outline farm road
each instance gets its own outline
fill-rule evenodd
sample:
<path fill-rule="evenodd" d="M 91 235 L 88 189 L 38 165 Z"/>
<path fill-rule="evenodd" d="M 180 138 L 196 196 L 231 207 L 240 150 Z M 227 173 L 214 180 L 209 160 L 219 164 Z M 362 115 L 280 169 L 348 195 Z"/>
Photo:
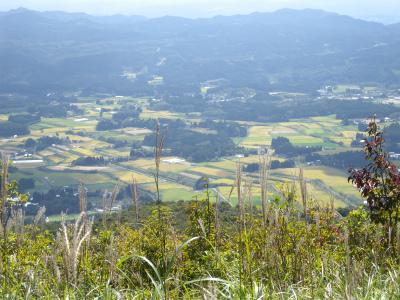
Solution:
<path fill-rule="evenodd" d="M 49 182 L 49 181 L 45 179 L 41 176 L 38 176 L 41 180 L 48 188 L 49 190 L 53 188 L 52 187 Z"/>

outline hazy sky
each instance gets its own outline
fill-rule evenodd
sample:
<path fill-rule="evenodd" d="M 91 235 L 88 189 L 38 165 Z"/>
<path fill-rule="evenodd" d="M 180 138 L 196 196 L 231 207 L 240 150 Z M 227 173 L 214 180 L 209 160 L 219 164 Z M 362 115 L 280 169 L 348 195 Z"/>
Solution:
<path fill-rule="evenodd" d="M 193 0 L 121 0 L 5 0 L 0 0 L 0 11 L 6 11 L 20 7 L 41 11 L 46 11 L 59 10 L 71 12 L 84 12 L 99 15 L 109 15 L 119 13 L 128 15 L 137 14 L 141 14 L 150 17 L 157 17 L 167 15 L 183 16 L 192 18 L 199 17 L 208 17 L 220 14 L 225 15 L 240 14 L 246 14 L 257 11 L 262 12 L 269 12 L 284 8 L 293 8 L 297 9 L 308 8 L 315 8 L 338 13 L 345 14 L 357 17 L 360 16 L 381 14 L 386 15 L 400 15 L 400 0 L 312 0 L 308 1 L 296 0 Z"/>

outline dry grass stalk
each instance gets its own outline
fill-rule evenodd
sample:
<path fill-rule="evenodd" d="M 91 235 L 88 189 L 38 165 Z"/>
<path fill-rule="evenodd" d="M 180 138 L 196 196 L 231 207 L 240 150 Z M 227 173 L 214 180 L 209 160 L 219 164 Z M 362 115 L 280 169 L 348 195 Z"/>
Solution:
<path fill-rule="evenodd" d="M 332 193 L 330 199 L 331 208 L 332 216 L 335 216 L 335 211 L 334 200 L 334 196 Z"/>
<path fill-rule="evenodd" d="M 106 221 L 106 213 L 107 197 L 107 189 L 106 189 L 103 195 L 103 226 L 105 229 Z"/>
<path fill-rule="evenodd" d="M 50 258 L 51 262 L 51 266 L 56 276 L 57 285 L 60 285 L 61 281 L 61 277 L 60 270 L 59 270 L 57 262 L 59 254 L 61 241 L 61 236 L 59 232 L 58 232 L 54 243 L 51 247 L 51 256 Z"/>
<path fill-rule="evenodd" d="M 219 200 L 218 195 L 216 195 L 215 214 L 215 226 L 216 244 L 216 253 L 219 265 L 221 266 L 222 262 L 221 261 L 220 249 L 221 235 L 221 228 L 219 216 Z"/>
<path fill-rule="evenodd" d="M 161 137 L 159 136 L 160 134 L 160 125 L 161 124 L 157 123 L 156 136 L 156 146 L 154 149 L 154 153 L 156 170 L 155 179 L 156 179 L 157 195 L 157 199 L 158 203 L 160 200 L 160 196 L 158 187 L 159 169 L 161 158 L 163 147 L 168 129 L 167 130 L 162 132 Z"/>
<path fill-rule="evenodd" d="M 117 218 L 118 226 L 120 226 L 121 216 L 122 210 L 122 206 L 120 203 L 118 206 L 118 214 Z"/>
<path fill-rule="evenodd" d="M 138 199 L 137 186 L 137 182 L 132 173 L 132 182 L 130 185 L 131 192 L 134 205 L 135 211 L 135 217 L 137 223 L 139 218 L 138 213 Z"/>
<path fill-rule="evenodd" d="M 19 248 L 21 245 L 24 241 L 24 237 L 25 229 L 24 225 L 25 213 L 22 209 L 17 209 L 19 210 L 13 210 L 12 213 L 12 217 L 14 225 L 14 229 L 17 240 L 17 244 Z"/>
<path fill-rule="evenodd" d="M 86 225 L 86 221 L 87 203 L 87 191 L 81 183 L 79 187 L 79 192 L 80 206 L 80 210 L 82 214 L 84 211 L 85 215 L 83 217 L 82 222 L 85 226 Z"/>
<path fill-rule="evenodd" d="M 112 235 L 110 241 L 107 254 L 109 263 L 109 281 L 112 282 L 114 281 L 115 272 L 116 260 L 116 252 L 114 249 L 114 235 Z"/>
<path fill-rule="evenodd" d="M 400 234 L 399 229 L 400 231 L 399 225 L 397 225 L 396 232 L 397 249 L 397 250 L 400 254 Z"/>
<path fill-rule="evenodd" d="M 118 181 L 114 188 L 113 192 L 110 199 L 109 200 L 109 212 L 110 214 L 113 207 L 115 200 L 119 192 L 121 185 L 120 181 Z"/>
<path fill-rule="evenodd" d="M 221 230 L 219 216 L 219 199 L 217 194 L 216 196 L 215 213 L 215 225 L 216 243 L 218 249 L 220 242 L 220 240 Z"/>
<path fill-rule="evenodd" d="M 114 188 L 114 189 L 110 197 L 106 197 L 108 193 L 106 189 L 103 196 L 103 227 L 106 227 L 106 221 L 108 217 L 111 213 L 115 200 L 119 192 L 121 185 L 120 181 L 118 181 Z M 108 211 L 108 215 L 107 213 Z"/>
<path fill-rule="evenodd" d="M 249 177 L 246 181 L 246 188 L 248 192 L 249 201 L 250 217 L 250 224 L 254 223 L 253 222 L 253 203 L 252 186 L 253 182 L 252 181 Z"/>
<path fill-rule="evenodd" d="M 41 206 L 37 214 L 34 219 L 34 223 L 32 229 L 33 236 L 36 240 L 36 228 L 39 221 L 43 218 L 44 218 L 44 214 L 46 210 L 46 207 L 43 206 L 42 208 Z"/>
<path fill-rule="evenodd" d="M 300 184 L 301 192 L 303 207 L 304 214 L 306 227 L 306 234 L 308 237 L 308 228 L 307 223 L 308 225 L 307 218 L 307 203 L 308 193 L 307 184 L 307 180 L 303 175 L 303 171 L 302 167 L 299 167 L 300 171 L 299 172 L 299 180 Z"/>
<path fill-rule="evenodd" d="M 197 220 L 204 235 L 206 238 L 206 232 L 203 219 L 202 218 L 198 218 Z"/>
<path fill-rule="evenodd" d="M 75 285 L 77 278 L 77 263 L 79 251 L 81 247 L 83 242 L 90 236 L 90 230 L 84 230 L 84 225 L 82 221 L 83 216 L 87 213 L 81 213 L 78 218 L 75 222 L 72 236 L 71 247 L 70 245 L 67 227 L 65 223 L 65 214 L 62 213 L 62 219 L 61 223 L 63 235 L 63 257 L 65 269 L 66 269 L 67 281 L 69 281 L 70 266 L 72 269 L 72 274 Z M 89 224 L 86 226 L 91 228 L 92 224 Z"/>
<path fill-rule="evenodd" d="M 63 259 L 64 268 L 67 282 L 68 283 L 70 278 L 69 274 L 70 270 L 70 261 L 69 259 L 70 255 L 70 251 L 68 235 L 68 230 L 66 225 L 65 224 L 65 219 L 66 215 L 63 213 L 61 213 L 61 221 L 62 235 L 63 235 L 62 239 Z"/>
<path fill-rule="evenodd" d="M 271 154 L 268 150 L 268 153 L 266 155 L 264 148 L 262 151 L 260 148 L 259 153 L 259 175 L 261 194 L 262 208 L 263 222 L 263 226 L 266 227 L 267 215 L 268 217 L 269 211 L 269 202 L 267 198 L 268 186 L 268 181 L 270 169 L 271 161 Z"/>
<path fill-rule="evenodd" d="M 2 167 L 0 177 L 1 175 L 1 217 L 0 232 L 5 242 L 6 238 L 6 228 L 7 224 L 6 217 L 6 213 L 7 209 L 6 205 L 7 199 L 7 191 L 8 183 L 7 179 L 9 162 L 9 153 L 7 152 L 3 152 L 2 155 Z"/>
<path fill-rule="evenodd" d="M 176 263 L 177 272 L 176 277 L 174 277 L 175 284 L 177 285 L 179 284 L 180 274 L 181 267 L 183 264 L 182 254 L 180 252 L 177 258 Z M 178 249 L 178 239 L 175 231 L 173 227 L 171 227 L 171 232 L 174 248 L 174 253 L 177 253 Z"/>
<path fill-rule="evenodd" d="M 236 186 L 237 189 L 237 195 L 239 211 L 239 229 L 240 229 L 245 218 L 245 204 L 246 190 L 247 189 L 242 187 L 243 164 L 240 161 L 236 163 L 236 177 L 229 194 L 228 202 L 230 198 L 233 191 Z"/>

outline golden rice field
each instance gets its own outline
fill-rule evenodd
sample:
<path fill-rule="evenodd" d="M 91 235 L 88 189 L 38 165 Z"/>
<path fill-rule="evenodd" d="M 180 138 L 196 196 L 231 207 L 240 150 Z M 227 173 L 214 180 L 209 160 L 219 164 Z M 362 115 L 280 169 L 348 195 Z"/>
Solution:
<path fill-rule="evenodd" d="M 322 151 L 315 152 L 318 154 L 323 155 L 330 155 L 337 154 L 342 152 L 351 151 L 361 151 L 364 149 L 360 148 L 336 148 L 338 149 L 334 149 Z"/>
<path fill-rule="evenodd" d="M 240 159 L 236 158 L 232 160 L 223 160 L 219 162 L 215 162 L 207 163 L 208 166 L 214 167 L 227 170 L 234 171 L 236 170 L 236 161 L 240 161 L 238 160 Z"/>
<path fill-rule="evenodd" d="M 248 126 L 264 126 L 267 124 L 265 123 L 256 122 L 250 121 L 235 121 L 239 124 L 240 124 Z"/>
<path fill-rule="evenodd" d="M 267 146 L 271 145 L 272 137 L 268 135 L 269 136 L 259 137 L 249 136 L 243 139 L 241 143 L 241 145 L 245 145 L 262 146 Z"/>
<path fill-rule="evenodd" d="M 141 118 L 147 119 L 148 118 L 166 118 L 173 119 L 182 118 L 182 115 L 178 114 L 179 113 L 174 113 L 167 111 L 151 111 L 144 108 L 142 113 L 141 114 Z"/>
<path fill-rule="evenodd" d="M 248 131 L 248 137 L 263 137 L 270 136 L 269 131 L 270 131 L 274 128 L 271 126 L 252 126 Z"/>
<path fill-rule="evenodd" d="M 333 121 L 331 120 L 336 121 L 336 115 L 332 114 L 332 115 L 325 116 L 313 117 L 308 118 L 316 122 L 320 122 Z"/>
<path fill-rule="evenodd" d="M 229 186 L 219 186 L 218 189 L 223 196 L 228 199 L 230 195 L 231 197 L 232 198 L 237 198 L 237 189 L 235 188 L 231 189 L 233 188 Z"/>
<path fill-rule="evenodd" d="M 302 125 L 310 129 L 314 129 L 321 128 L 321 126 L 317 123 L 302 123 Z"/>
<path fill-rule="evenodd" d="M 82 146 L 88 149 L 92 149 L 99 148 L 109 147 L 110 145 L 109 143 L 102 141 L 95 140 L 93 139 L 94 140 L 83 141 L 85 142 L 80 142 L 75 145 L 80 146 Z"/>
<path fill-rule="evenodd" d="M 207 197 L 204 193 L 198 194 L 197 195 L 194 191 L 188 191 L 180 189 L 168 189 L 161 191 L 161 199 L 162 197 L 163 201 L 177 201 L 181 200 L 190 201 L 195 199 L 194 196 L 198 195 L 197 199 L 200 200 Z M 213 190 L 210 190 L 210 199 L 212 203 L 215 197 Z"/>
<path fill-rule="evenodd" d="M 324 129 L 320 128 L 310 128 L 312 129 L 307 129 L 306 128 L 305 133 L 310 134 L 323 134 L 325 133 Z"/>
<path fill-rule="evenodd" d="M 159 186 L 159 190 L 162 191 L 164 191 L 172 189 L 180 189 L 180 190 L 189 192 L 193 193 L 193 189 L 190 187 L 166 181 L 160 180 Z M 157 192 L 157 189 L 155 184 L 145 188 L 148 190 L 149 190 L 154 193 Z"/>
<path fill-rule="evenodd" d="M 74 130 L 77 131 L 83 131 L 90 132 L 94 132 L 95 130 L 96 125 L 90 124 L 89 123 L 75 122 L 76 123 L 77 123 L 75 127 L 74 125 Z M 83 125 L 84 124 L 86 125 Z"/>
<path fill-rule="evenodd" d="M 220 177 L 224 178 L 225 177 L 230 177 L 234 174 L 229 172 L 217 169 L 205 167 L 198 167 L 190 169 L 190 171 L 203 174 Z"/>
<path fill-rule="evenodd" d="M 331 168 L 324 166 L 314 166 L 312 167 L 308 167 L 303 169 L 304 175 L 306 178 L 313 179 L 317 179 L 322 181 L 326 186 L 334 188 L 336 191 L 354 195 L 359 197 L 359 192 L 354 188 L 352 184 L 347 182 L 347 174 L 337 169 Z M 291 174 L 299 174 L 299 170 L 296 168 L 290 168 L 286 169 L 271 170 L 271 175 L 279 174 L 284 175 L 290 178 Z"/>
<path fill-rule="evenodd" d="M 134 167 L 144 168 L 148 168 L 153 167 L 155 163 L 154 164 L 154 159 L 138 159 L 138 160 L 126 162 L 121 163 L 122 165 Z"/>
<path fill-rule="evenodd" d="M 51 161 L 51 162 L 55 163 L 59 163 L 63 161 L 64 159 L 54 155 L 49 156 L 45 157 Z"/>
<path fill-rule="evenodd" d="M 341 137 L 331 137 L 330 139 L 336 142 L 343 142 L 344 146 L 349 147 L 350 147 L 352 140 L 353 139 Z"/>
<path fill-rule="evenodd" d="M 79 156 L 70 152 L 64 150 L 62 153 L 58 153 L 67 158 L 72 158 L 77 159 Z"/>
<path fill-rule="evenodd" d="M 107 177 L 101 174 L 90 174 L 88 177 L 88 174 L 76 174 L 74 173 L 71 177 L 76 180 L 84 184 L 91 184 L 106 183 L 110 182 L 110 178 Z"/>
<path fill-rule="evenodd" d="M 80 156 L 73 156 L 66 158 L 63 162 L 63 164 L 68 166 L 75 160 Z"/>
<path fill-rule="evenodd" d="M 184 171 L 192 167 L 190 166 L 180 164 L 176 163 L 178 164 L 161 163 L 160 166 L 160 170 L 166 172 L 179 172 Z"/>
<path fill-rule="evenodd" d="M 132 173 L 138 184 L 146 183 L 150 183 L 150 182 L 154 183 L 154 178 L 149 176 L 130 171 L 118 171 L 120 172 L 115 172 L 112 174 L 116 176 L 121 180 L 127 182 L 128 182 L 132 180 Z"/>
<path fill-rule="evenodd" d="M 323 141 L 319 138 L 312 137 L 310 136 L 301 135 L 297 136 L 289 136 L 287 137 L 294 146 L 313 146 L 320 145 Z"/>
<path fill-rule="evenodd" d="M 303 126 L 303 123 L 301 122 L 283 122 L 279 123 L 280 126 L 289 127 L 296 127 Z"/>
<path fill-rule="evenodd" d="M 336 120 L 337 122 L 332 121 L 328 122 L 319 122 L 319 124 L 325 127 L 331 128 L 330 127 L 338 125 L 340 122 L 341 124 L 341 120 Z"/>
<path fill-rule="evenodd" d="M 272 131 L 281 131 L 285 132 L 286 131 L 294 131 L 293 128 L 288 127 L 279 125 L 278 126 L 274 126 Z"/>
<path fill-rule="evenodd" d="M 104 152 L 120 156 L 129 156 L 130 152 L 131 151 L 123 151 L 112 148 L 108 149 L 101 150 Z"/>
<path fill-rule="evenodd" d="M 100 154 L 94 152 L 87 149 L 81 148 L 72 148 L 71 151 L 76 152 L 82 154 L 86 156 L 100 156 Z"/>
<path fill-rule="evenodd" d="M 214 180 L 210 183 L 215 184 L 224 184 L 233 185 L 234 181 L 233 179 L 218 179 Z"/>
<path fill-rule="evenodd" d="M 42 150 L 44 151 L 40 151 L 38 154 L 41 156 L 45 156 L 52 155 L 55 153 L 52 151 L 46 150 Z"/>

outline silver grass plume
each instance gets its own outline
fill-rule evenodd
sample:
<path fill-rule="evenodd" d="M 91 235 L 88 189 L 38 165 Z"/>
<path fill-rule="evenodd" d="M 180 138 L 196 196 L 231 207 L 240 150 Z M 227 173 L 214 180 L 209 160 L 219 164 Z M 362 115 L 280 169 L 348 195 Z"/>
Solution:
<path fill-rule="evenodd" d="M 156 146 L 154 149 L 154 153 L 156 170 L 155 179 L 156 177 L 157 193 L 157 201 L 160 201 L 160 196 L 158 187 L 159 169 L 161 158 L 164 143 L 168 128 L 164 131 L 162 132 L 161 137 L 159 137 L 160 133 L 160 126 L 159 122 L 157 122 L 156 135 Z"/>
<path fill-rule="evenodd" d="M 307 225 L 307 199 L 308 195 L 307 184 L 307 180 L 303 175 L 303 170 L 301 166 L 298 168 L 300 169 L 299 174 L 299 179 L 301 191 L 302 200 L 304 213 L 305 218 L 306 232 L 307 237 L 308 235 L 309 228 Z"/>
<path fill-rule="evenodd" d="M 110 196 L 109 203 L 109 212 L 110 214 L 113 207 L 113 205 L 118 194 L 120 189 L 121 185 L 120 181 L 118 181 L 114 188 L 112 195 Z"/>
<path fill-rule="evenodd" d="M 220 238 L 221 230 L 219 216 L 219 199 L 217 194 L 216 196 L 215 213 L 215 229 L 216 239 L 217 249 L 220 242 Z"/>
<path fill-rule="evenodd" d="M 206 236 L 206 232 L 203 219 L 201 218 L 199 218 L 197 219 L 201 229 L 204 235 L 205 236 Z"/>
<path fill-rule="evenodd" d="M 112 282 L 114 281 L 115 272 L 116 260 L 116 251 L 114 251 L 114 235 L 112 235 L 110 241 L 108 249 L 108 255 L 109 265 L 109 281 Z"/>
<path fill-rule="evenodd" d="M 137 182 L 132 173 L 132 184 L 130 185 L 132 197 L 134 205 L 135 210 L 135 214 L 136 224 L 138 221 L 138 199 L 137 186 Z"/>
<path fill-rule="evenodd" d="M 86 225 L 86 221 L 87 203 L 87 191 L 81 183 L 79 187 L 79 193 L 80 205 L 80 209 L 81 213 L 85 213 L 85 214 L 82 219 L 82 224 L 83 222 L 84 226 Z"/>
<path fill-rule="evenodd" d="M 106 189 L 103 195 L 103 228 L 105 228 L 106 220 L 106 213 L 107 197 L 107 189 Z"/>
<path fill-rule="evenodd" d="M 34 219 L 34 223 L 32 229 L 33 236 L 36 240 L 36 228 L 38 224 L 39 221 L 43 218 L 44 218 L 44 214 L 46 210 L 46 207 L 43 206 L 42 208 L 41 206 L 37 214 Z"/>
<path fill-rule="evenodd" d="M 60 270 L 59 270 L 57 262 L 59 254 L 61 241 L 61 235 L 58 231 L 56 237 L 54 244 L 51 247 L 51 254 L 50 258 L 51 262 L 51 266 L 56 276 L 57 285 L 59 285 L 61 282 L 61 277 Z"/>
<path fill-rule="evenodd" d="M 6 238 L 6 214 L 7 206 L 6 208 L 7 195 L 7 191 L 8 183 L 7 179 L 8 171 L 9 160 L 9 156 L 8 152 L 4 151 L 2 154 L 2 162 L 1 175 L 0 173 L 1 179 L 1 205 L 0 209 L 1 209 L 0 229 L 0 233 L 5 241 Z"/>
<path fill-rule="evenodd" d="M 14 229 L 17 240 L 17 244 L 19 248 L 24 241 L 25 228 L 24 225 L 25 213 L 20 207 L 20 209 L 12 211 L 12 217 L 14 225 Z"/>
<path fill-rule="evenodd" d="M 250 224 L 254 223 L 253 222 L 253 203 L 252 186 L 253 182 L 252 181 L 249 177 L 246 181 L 246 189 L 248 192 L 249 201 L 250 217 Z"/>
<path fill-rule="evenodd" d="M 266 227 L 267 215 L 268 217 L 269 209 L 269 202 L 267 198 L 268 181 L 269 177 L 271 158 L 271 154 L 269 150 L 266 154 L 264 149 L 259 149 L 259 177 L 261 189 L 262 212 L 263 218 L 263 224 L 264 228 Z"/>
<path fill-rule="evenodd" d="M 74 228 L 72 236 L 71 245 L 70 244 L 67 227 L 65 223 L 65 214 L 62 213 L 62 219 L 61 223 L 63 235 L 63 258 L 67 276 L 67 282 L 69 279 L 70 266 L 72 268 L 72 274 L 75 285 L 77 280 L 77 263 L 79 251 L 81 247 L 83 242 L 90 236 L 90 231 L 85 232 L 84 228 L 85 228 L 84 224 L 81 222 L 83 217 L 87 213 L 82 212 L 79 216 L 77 220 L 75 221 Z M 91 227 L 91 224 L 88 226 Z"/>

